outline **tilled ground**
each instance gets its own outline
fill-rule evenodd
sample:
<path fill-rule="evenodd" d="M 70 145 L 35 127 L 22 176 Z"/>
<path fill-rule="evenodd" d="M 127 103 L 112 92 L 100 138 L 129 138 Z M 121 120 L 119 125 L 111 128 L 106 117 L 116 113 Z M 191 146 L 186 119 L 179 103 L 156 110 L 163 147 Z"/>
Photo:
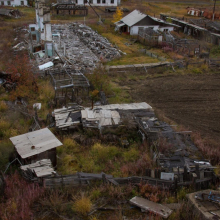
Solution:
<path fill-rule="evenodd" d="M 130 87 L 129 92 L 130 95 L 135 102 L 139 102 L 144 101 L 151 105 L 156 111 L 178 124 L 184 126 L 184 128 L 199 132 L 203 137 L 207 138 L 213 142 L 218 143 L 220 142 L 220 75 L 217 74 L 213 75 L 192 75 L 168 76 L 149 79 L 142 79 L 128 80 L 118 83 L 122 86 Z"/>

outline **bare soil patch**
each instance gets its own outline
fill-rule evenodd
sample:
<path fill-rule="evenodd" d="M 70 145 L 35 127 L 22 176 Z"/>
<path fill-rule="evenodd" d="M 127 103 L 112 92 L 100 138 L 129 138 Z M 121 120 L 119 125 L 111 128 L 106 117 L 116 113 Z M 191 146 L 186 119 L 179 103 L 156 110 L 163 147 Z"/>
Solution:
<path fill-rule="evenodd" d="M 209 139 L 211 142 L 220 143 L 220 75 L 217 74 L 213 75 L 190 75 L 168 76 L 153 78 L 146 78 L 144 79 L 140 77 L 133 79 L 127 79 L 123 76 L 118 84 L 123 87 L 125 86 L 130 88 L 128 91 L 134 102 L 138 102 L 145 101 L 153 107 L 155 111 L 159 113 L 159 117 L 164 116 L 187 129 L 189 129 L 195 132 L 199 132 L 203 138 Z"/>

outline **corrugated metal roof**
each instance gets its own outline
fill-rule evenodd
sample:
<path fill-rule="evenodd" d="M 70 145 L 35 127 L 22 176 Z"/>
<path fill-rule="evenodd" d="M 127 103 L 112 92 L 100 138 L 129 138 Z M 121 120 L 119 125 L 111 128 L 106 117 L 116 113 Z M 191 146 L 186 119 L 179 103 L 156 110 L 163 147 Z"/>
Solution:
<path fill-rule="evenodd" d="M 10 138 L 10 139 L 15 146 L 16 149 L 19 155 L 24 159 L 34 155 L 36 155 L 46 151 L 57 147 L 62 145 L 62 144 L 47 127 L 43 129 L 31 132 L 21 135 Z"/>
<path fill-rule="evenodd" d="M 121 21 L 125 24 L 130 27 L 132 26 L 146 17 L 147 17 L 147 15 L 140 12 L 141 11 L 135 10 L 133 11 L 129 14 L 120 20 Z M 116 23 L 117 25 L 117 22 Z"/>

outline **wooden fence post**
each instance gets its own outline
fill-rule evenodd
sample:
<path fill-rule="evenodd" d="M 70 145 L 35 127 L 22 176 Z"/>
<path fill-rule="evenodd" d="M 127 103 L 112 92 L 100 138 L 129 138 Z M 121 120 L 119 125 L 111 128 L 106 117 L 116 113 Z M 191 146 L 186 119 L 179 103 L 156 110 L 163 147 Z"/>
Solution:
<path fill-rule="evenodd" d="M 183 177 L 183 181 L 187 181 L 187 168 L 188 167 L 184 166 L 184 172 Z"/>

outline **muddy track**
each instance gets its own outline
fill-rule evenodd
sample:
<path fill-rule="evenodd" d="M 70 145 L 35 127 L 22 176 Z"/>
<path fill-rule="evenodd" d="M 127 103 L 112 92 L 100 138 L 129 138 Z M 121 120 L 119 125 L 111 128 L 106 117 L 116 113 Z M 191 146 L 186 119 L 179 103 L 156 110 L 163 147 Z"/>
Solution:
<path fill-rule="evenodd" d="M 199 75 L 195 76 L 170 76 L 144 80 L 128 81 L 126 84 L 132 89 L 130 93 L 131 97 L 137 102 L 141 101 L 145 101 L 151 105 L 155 110 L 159 110 L 166 117 L 176 122 L 177 124 L 182 125 L 186 128 L 191 130 L 200 132 L 205 137 L 211 139 L 217 143 L 220 143 L 220 75 Z"/>

